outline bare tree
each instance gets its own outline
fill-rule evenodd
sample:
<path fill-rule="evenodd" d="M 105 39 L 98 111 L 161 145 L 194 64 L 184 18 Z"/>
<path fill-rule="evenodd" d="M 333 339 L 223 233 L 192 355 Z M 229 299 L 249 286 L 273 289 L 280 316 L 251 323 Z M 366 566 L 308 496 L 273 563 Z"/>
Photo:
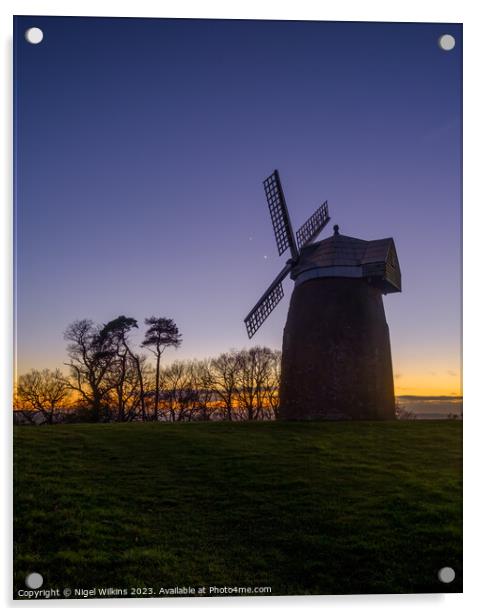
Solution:
<path fill-rule="evenodd" d="M 83 402 L 92 412 L 92 419 L 97 422 L 105 418 L 106 402 L 108 393 L 112 386 L 106 383 L 105 376 L 113 360 L 112 354 L 106 351 L 99 337 L 99 328 L 89 318 L 75 321 L 68 326 L 63 337 L 69 342 L 67 349 L 70 361 L 66 364 L 70 369 L 71 376 L 70 383 L 71 389 L 77 392 Z"/>
<path fill-rule="evenodd" d="M 211 361 L 211 366 L 212 388 L 223 403 L 225 411 L 225 419 L 232 422 L 238 390 L 239 381 L 240 361 L 239 352 L 232 350 L 228 353 L 223 353 Z"/>
<path fill-rule="evenodd" d="M 213 359 L 178 361 L 161 368 L 160 360 L 167 347 L 177 348 L 181 343 L 181 335 L 173 319 L 151 317 L 144 321 L 148 326 L 141 346 L 152 352 L 156 359 L 154 369 L 147 361 L 146 357 L 135 352 L 131 339 L 131 332 L 138 327 L 136 319 L 122 315 L 101 326 L 95 325 L 90 319 L 78 320 L 69 325 L 64 335 L 68 343 L 70 378 L 65 380 L 59 371 L 34 371 L 20 378 L 17 397 L 25 407 L 42 412 L 46 421 L 52 422 L 55 408 L 66 398 L 69 391 L 77 393 L 75 403 L 79 412 L 70 419 L 83 421 L 89 412 L 95 421 L 130 421 L 149 418 L 176 421 L 223 419 L 230 421 L 237 419 L 259 420 L 277 418 L 279 403 L 280 352 L 259 346 L 240 351 L 232 350 Z"/>
<path fill-rule="evenodd" d="M 199 360 L 191 362 L 191 376 L 193 389 L 197 390 L 197 414 L 196 419 L 204 421 L 210 420 L 212 415 L 217 412 L 216 406 L 212 403 L 214 402 L 215 392 L 213 388 L 213 378 L 211 372 L 211 362 L 208 360 Z"/>
<path fill-rule="evenodd" d="M 239 380 L 238 389 L 239 413 L 249 421 L 260 419 L 269 419 L 277 412 L 279 381 L 279 355 L 267 347 L 256 346 L 239 352 Z"/>
<path fill-rule="evenodd" d="M 239 352 L 239 398 L 242 408 L 246 413 L 246 419 L 251 420 L 261 419 L 267 401 L 267 390 L 272 364 L 272 352 L 270 348 L 258 346 Z"/>
<path fill-rule="evenodd" d="M 182 338 L 177 326 L 172 319 L 153 316 L 145 319 L 145 324 L 149 326 L 145 334 L 145 338 L 141 346 L 148 349 L 154 354 L 156 359 L 155 374 L 154 406 L 153 415 L 154 420 L 158 420 L 158 415 L 160 392 L 160 364 L 161 356 L 168 347 L 179 348 Z"/>
<path fill-rule="evenodd" d="M 185 419 L 187 406 L 192 402 L 192 397 L 191 376 L 188 364 L 187 362 L 177 361 L 162 369 L 162 378 L 164 385 L 162 400 L 166 417 L 173 422 Z"/>
<path fill-rule="evenodd" d="M 281 373 L 281 351 L 277 350 L 272 350 L 271 355 L 270 368 L 267 379 L 266 396 L 267 408 L 269 412 L 269 417 L 273 419 L 277 419 L 279 415 L 279 406 L 280 402 L 279 393 Z"/>
<path fill-rule="evenodd" d="M 33 370 L 19 377 L 17 385 L 16 392 L 19 404 L 34 411 L 40 411 L 47 423 L 52 424 L 55 412 L 61 404 L 67 400 L 69 393 L 69 385 L 59 369 L 52 371 L 48 369 L 41 370 Z"/>

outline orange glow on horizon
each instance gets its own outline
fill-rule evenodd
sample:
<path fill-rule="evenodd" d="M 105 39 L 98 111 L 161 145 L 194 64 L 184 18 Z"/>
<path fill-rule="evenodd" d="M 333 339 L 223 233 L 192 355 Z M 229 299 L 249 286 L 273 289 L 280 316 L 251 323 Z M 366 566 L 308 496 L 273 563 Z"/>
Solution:
<path fill-rule="evenodd" d="M 418 396 L 463 396 L 462 385 L 460 375 L 454 372 L 449 374 L 447 371 L 447 374 L 441 375 L 435 373 L 427 375 L 414 373 L 412 374 L 394 374 L 395 396 L 411 395 Z"/>
<path fill-rule="evenodd" d="M 402 396 L 408 395 L 425 397 L 434 396 L 463 396 L 463 388 L 461 374 L 459 368 L 447 369 L 446 366 L 459 366 L 457 358 L 447 361 L 439 358 L 429 363 L 418 358 L 414 360 L 405 358 L 394 362 L 393 372 L 395 396 Z M 18 376 L 27 372 L 33 367 L 40 369 L 46 367 L 53 370 L 58 367 L 64 368 L 63 372 L 67 376 L 67 369 L 56 361 L 46 361 L 44 366 L 35 366 L 35 361 L 27 362 L 23 360 L 20 371 L 14 370 L 14 390 L 16 386 Z"/>

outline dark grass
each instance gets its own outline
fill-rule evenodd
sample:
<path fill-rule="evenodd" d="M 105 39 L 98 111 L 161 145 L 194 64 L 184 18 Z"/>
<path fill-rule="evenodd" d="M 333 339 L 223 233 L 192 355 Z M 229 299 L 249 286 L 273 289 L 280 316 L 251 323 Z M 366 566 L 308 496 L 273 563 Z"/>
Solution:
<path fill-rule="evenodd" d="M 15 428 L 14 563 L 15 589 L 24 588 L 25 575 L 33 570 L 42 573 L 47 587 L 93 588 L 97 587 L 270 586 L 273 594 L 311 594 L 460 592 L 462 588 L 462 447 L 462 423 L 453 421 L 414 422 L 374 423 L 243 423 L 82 425 Z M 456 572 L 456 579 L 450 586 L 437 581 L 437 570 L 450 565 Z"/>

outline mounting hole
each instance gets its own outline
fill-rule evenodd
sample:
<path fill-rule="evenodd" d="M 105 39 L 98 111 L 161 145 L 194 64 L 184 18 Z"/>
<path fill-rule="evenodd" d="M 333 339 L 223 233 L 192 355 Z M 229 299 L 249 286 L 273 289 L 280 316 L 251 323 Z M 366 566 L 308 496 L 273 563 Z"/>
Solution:
<path fill-rule="evenodd" d="M 35 45 L 40 43 L 43 39 L 43 32 L 40 28 L 34 27 L 27 29 L 25 33 L 25 39 L 30 43 Z"/>
<path fill-rule="evenodd" d="M 455 39 L 452 35 L 448 34 L 444 34 L 439 37 L 438 42 L 440 48 L 445 51 L 450 51 L 454 49 L 456 43 Z"/>
<path fill-rule="evenodd" d="M 31 572 L 33 573 L 28 574 L 25 579 L 25 583 L 28 588 L 34 590 L 40 588 L 43 584 L 43 576 L 40 574 L 36 572 Z"/>
<path fill-rule="evenodd" d="M 455 572 L 453 568 L 449 567 L 444 567 L 439 570 L 438 575 L 439 580 L 443 583 L 448 583 L 446 584 L 453 582 L 455 578 Z"/>

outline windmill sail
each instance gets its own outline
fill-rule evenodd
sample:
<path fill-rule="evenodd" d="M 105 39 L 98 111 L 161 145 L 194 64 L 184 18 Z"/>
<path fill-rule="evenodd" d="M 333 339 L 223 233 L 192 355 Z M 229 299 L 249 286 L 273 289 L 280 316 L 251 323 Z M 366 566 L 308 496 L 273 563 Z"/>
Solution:
<path fill-rule="evenodd" d="M 289 247 L 291 256 L 283 269 L 244 320 L 249 338 L 253 336 L 284 296 L 282 281 L 297 265 L 300 257 L 299 249 L 314 239 L 329 221 L 327 201 L 323 203 L 298 231 L 295 238 L 282 188 L 278 170 L 275 170 L 263 183 L 272 222 L 279 255 L 282 255 Z"/>
<path fill-rule="evenodd" d="M 283 297 L 284 293 L 282 285 L 282 281 L 291 269 L 291 265 L 287 264 L 269 287 L 244 320 L 249 338 L 253 336 L 259 328 Z"/>
<path fill-rule="evenodd" d="M 290 220 L 278 172 L 276 169 L 263 183 L 268 204 L 277 245 L 279 255 L 283 254 L 290 247 L 291 257 L 295 260 L 299 257 Z"/>
<path fill-rule="evenodd" d="M 330 220 L 327 201 L 325 201 L 314 213 L 300 228 L 296 233 L 296 237 L 298 249 L 300 249 L 309 243 L 317 236 Z"/>

